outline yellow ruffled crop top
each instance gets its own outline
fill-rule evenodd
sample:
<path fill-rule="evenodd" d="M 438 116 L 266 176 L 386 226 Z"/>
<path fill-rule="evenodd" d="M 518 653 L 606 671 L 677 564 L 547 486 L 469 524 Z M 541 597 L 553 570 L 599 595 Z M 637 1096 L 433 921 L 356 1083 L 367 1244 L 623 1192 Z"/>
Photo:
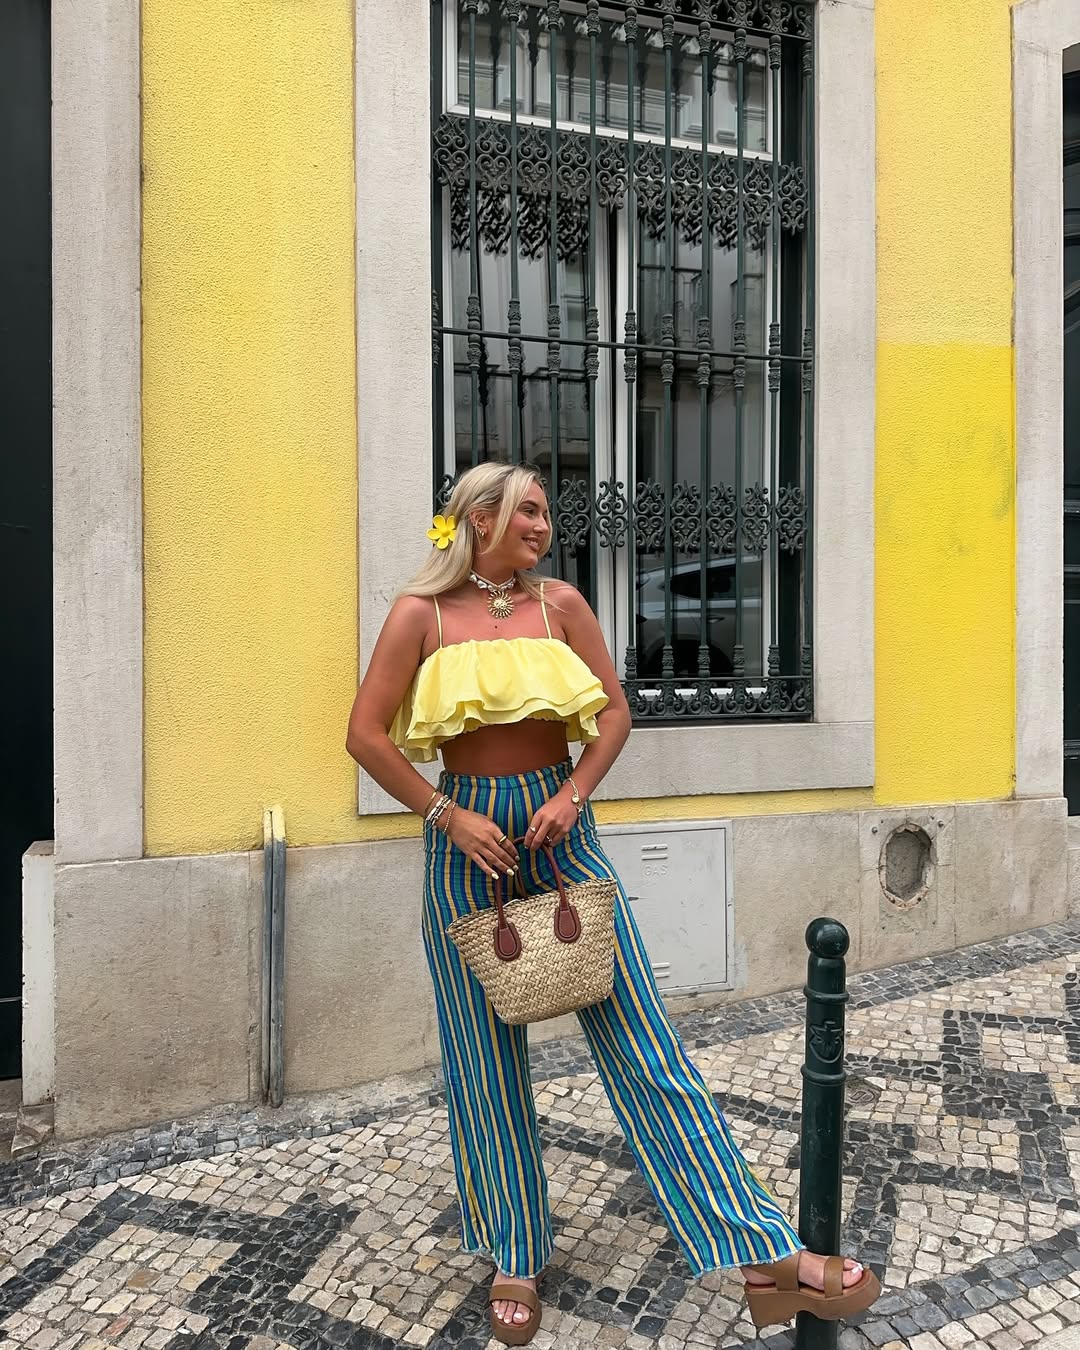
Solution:
<path fill-rule="evenodd" d="M 412 762 L 434 761 L 439 746 L 459 735 L 485 726 L 512 724 L 531 717 L 565 722 L 568 741 L 590 742 L 598 738 L 596 716 L 609 702 L 601 683 L 582 659 L 564 642 L 552 636 L 541 585 L 541 600 L 548 637 L 471 640 L 442 646 L 441 612 L 435 600 L 440 646 L 421 664 L 388 732 L 391 740 Z"/>

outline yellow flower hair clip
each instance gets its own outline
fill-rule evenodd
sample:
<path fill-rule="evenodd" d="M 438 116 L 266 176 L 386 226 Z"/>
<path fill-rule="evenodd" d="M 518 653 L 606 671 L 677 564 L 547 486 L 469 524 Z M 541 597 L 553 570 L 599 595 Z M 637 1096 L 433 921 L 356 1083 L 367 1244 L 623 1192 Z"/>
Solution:
<path fill-rule="evenodd" d="M 454 540 L 456 536 L 456 521 L 454 516 L 435 515 L 433 519 L 433 526 L 427 532 L 427 536 L 438 549 L 442 550 L 447 548 Z"/>

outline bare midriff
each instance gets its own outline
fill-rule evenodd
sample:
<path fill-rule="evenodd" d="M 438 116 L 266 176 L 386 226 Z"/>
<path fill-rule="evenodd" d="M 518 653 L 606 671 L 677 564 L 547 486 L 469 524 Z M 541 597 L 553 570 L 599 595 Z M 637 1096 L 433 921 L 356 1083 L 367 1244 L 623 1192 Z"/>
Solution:
<path fill-rule="evenodd" d="M 457 774 L 489 776 L 506 776 L 539 769 L 563 762 L 570 756 L 565 727 L 561 721 L 528 718 L 519 722 L 506 725 L 484 727 L 456 737 L 441 746 L 443 764 L 447 771 Z"/>

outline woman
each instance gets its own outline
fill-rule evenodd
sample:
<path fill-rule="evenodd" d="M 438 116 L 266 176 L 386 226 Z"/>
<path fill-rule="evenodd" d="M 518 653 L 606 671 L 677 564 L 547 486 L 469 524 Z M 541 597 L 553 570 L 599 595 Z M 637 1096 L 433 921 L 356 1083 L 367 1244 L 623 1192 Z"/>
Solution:
<path fill-rule="evenodd" d="M 564 877 L 574 882 L 614 875 L 600 844 L 588 800 L 614 762 L 632 728 L 629 710 L 597 621 L 583 597 L 569 584 L 541 580 L 533 570 L 552 542 L 548 506 L 538 474 L 529 467 L 487 463 L 461 475 L 447 510 L 429 533 L 439 547 L 391 608 L 356 697 L 346 747 L 367 773 L 409 809 L 425 817 L 426 880 L 422 930 L 434 985 L 464 1249 L 491 1255 L 497 1267 L 491 1294 L 492 1333 L 504 1344 L 525 1345 L 541 1324 L 536 1281 L 554 1249 L 530 1082 L 526 1028 L 502 1023 L 445 931 L 454 918 L 492 906 L 492 879 L 521 867 L 528 894 L 552 889 L 542 845 L 552 845 Z M 696 1275 L 722 1267 L 741 1266 L 752 1317 L 758 1326 L 788 1320 L 802 1308 L 831 1320 L 868 1308 L 880 1292 L 876 1277 L 855 1262 L 809 1254 L 739 1152 L 721 1115 L 668 1020 L 621 886 L 615 924 L 615 978 L 611 996 L 578 1016 L 620 1125 L 654 1196 Z M 444 769 L 435 793 L 409 761 L 432 760 L 441 751 Z M 569 765 L 569 741 L 585 744 L 576 766 Z M 512 841 L 523 835 L 527 847 L 520 856 Z"/>

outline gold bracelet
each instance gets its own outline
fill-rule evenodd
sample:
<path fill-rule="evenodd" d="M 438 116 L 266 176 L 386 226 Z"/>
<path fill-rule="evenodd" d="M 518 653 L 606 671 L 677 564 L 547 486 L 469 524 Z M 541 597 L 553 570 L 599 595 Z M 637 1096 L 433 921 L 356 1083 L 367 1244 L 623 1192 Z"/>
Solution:
<path fill-rule="evenodd" d="M 434 789 L 425 806 L 418 814 L 424 817 L 426 817 L 428 811 L 437 797 L 439 796 L 439 788 Z"/>
<path fill-rule="evenodd" d="M 584 803 L 576 783 L 572 775 L 566 775 L 572 787 L 572 792 L 571 801 L 575 806 L 579 817 L 584 807 Z"/>
<path fill-rule="evenodd" d="M 457 804 L 455 800 L 451 800 L 449 807 L 442 818 L 441 832 L 448 837 L 448 830 L 450 819 Z M 437 821 L 436 828 L 439 828 Z"/>

